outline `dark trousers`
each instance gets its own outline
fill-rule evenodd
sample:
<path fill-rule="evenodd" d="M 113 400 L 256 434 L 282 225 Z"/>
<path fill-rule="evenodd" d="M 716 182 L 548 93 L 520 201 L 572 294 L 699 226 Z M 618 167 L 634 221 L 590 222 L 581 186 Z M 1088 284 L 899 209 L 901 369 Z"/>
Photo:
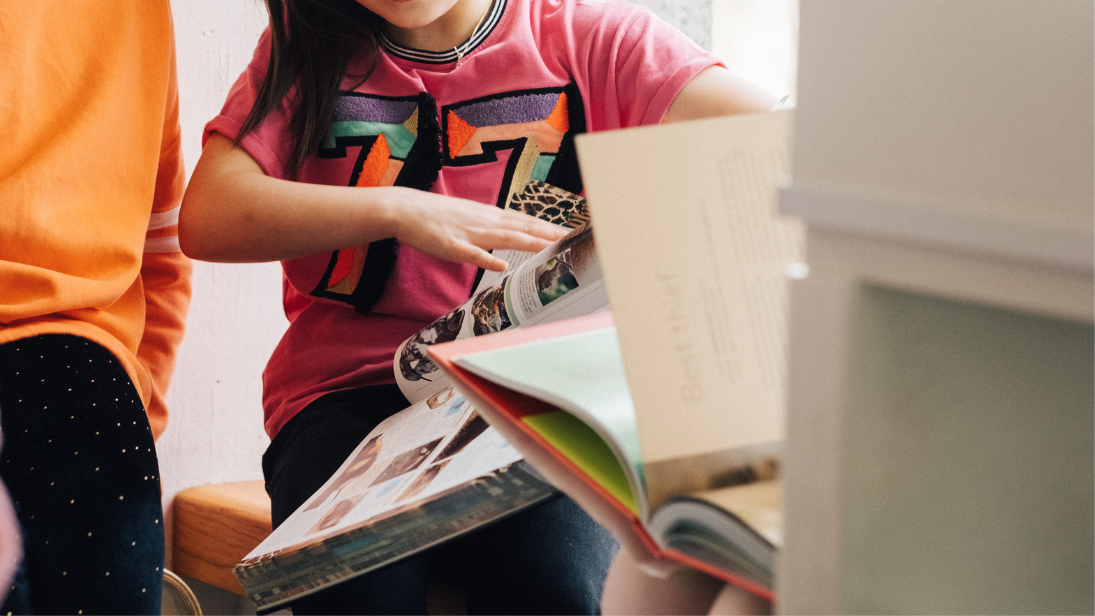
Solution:
<path fill-rule="evenodd" d="M 24 558 L 3 607 L 3 613 L 66 614 L 159 614 L 160 606 L 164 543 L 159 471 L 151 432 L 140 397 L 118 360 L 104 348 L 77 336 L 43 335 L 0 345 L 0 423 L 4 440 L 0 458 L 0 475 L 9 490 L 24 536 Z"/>
<path fill-rule="evenodd" d="M 598 614 L 603 581 L 619 545 L 605 529 L 596 523 L 569 498 L 560 496 L 412 557 L 292 603 L 293 614 L 426 614 L 426 585 L 441 581 L 465 590 L 468 614 Z M 311 404 L 281 429 L 263 457 L 263 468 L 270 497 L 275 528 L 318 490 L 380 421 L 409 405 L 394 385 L 365 388 L 331 394 Z"/>

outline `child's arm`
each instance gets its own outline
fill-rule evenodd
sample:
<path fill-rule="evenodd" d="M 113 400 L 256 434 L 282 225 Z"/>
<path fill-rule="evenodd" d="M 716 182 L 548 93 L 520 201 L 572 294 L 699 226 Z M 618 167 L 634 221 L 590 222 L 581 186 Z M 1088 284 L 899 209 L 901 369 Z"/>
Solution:
<path fill-rule="evenodd" d="M 179 220 L 179 240 L 185 254 L 201 260 L 224 262 L 260 262 L 280 260 L 362 245 L 391 237 L 426 254 L 451 261 L 464 262 L 500 272 L 506 264 L 486 251 L 496 249 L 539 251 L 567 231 L 533 217 L 471 201 L 400 187 L 363 188 L 309 184 L 268 177 L 251 156 L 218 133 L 208 139 L 185 194 Z"/>
<path fill-rule="evenodd" d="M 700 118 L 754 112 L 763 112 L 771 110 L 776 103 L 776 98 L 766 91 L 736 76 L 722 66 L 712 66 L 699 73 L 686 84 L 677 95 L 662 119 L 662 123 L 667 123 Z"/>

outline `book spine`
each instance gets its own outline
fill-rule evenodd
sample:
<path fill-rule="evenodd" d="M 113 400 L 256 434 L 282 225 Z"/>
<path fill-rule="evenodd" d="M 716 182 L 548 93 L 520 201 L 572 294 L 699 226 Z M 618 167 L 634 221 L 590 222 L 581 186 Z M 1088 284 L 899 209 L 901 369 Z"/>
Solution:
<path fill-rule="evenodd" d="M 550 498 L 558 492 L 538 476 L 523 460 L 389 516 L 314 543 L 238 564 L 234 572 L 241 585 L 261 611 L 276 609 L 292 600 L 376 569 L 493 522 Z"/>

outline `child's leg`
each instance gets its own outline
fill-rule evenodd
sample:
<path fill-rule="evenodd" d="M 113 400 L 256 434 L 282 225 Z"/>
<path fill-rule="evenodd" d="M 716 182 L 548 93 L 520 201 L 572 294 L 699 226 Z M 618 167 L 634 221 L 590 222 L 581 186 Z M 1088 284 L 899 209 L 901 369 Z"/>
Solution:
<path fill-rule="evenodd" d="M 159 474 L 151 431 L 140 398 L 117 359 L 103 347 L 74 336 L 46 335 L 0 345 L 0 414 L 4 441 L 0 461 L 0 473 L 11 494 L 24 534 L 25 559 L 4 607 L 4 612 L 88 614 L 104 613 L 159 614 L 164 548 Z"/>
<path fill-rule="evenodd" d="M 707 614 L 724 583 L 720 580 L 684 566 L 673 566 L 663 577 L 653 575 L 643 570 L 627 550 L 621 550 L 617 555 L 608 573 L 601 605 L 604 614 L 659 614 L 670 615 Z"/>
<path fill-rule="evenodd" d="M 606 582 L 601 606 L 604 614 L 648 614 L 681 615 L 696 614 L 727 615 L 770 614 L 772 606 L 770 602 L 697 570 L 666 561 L 670 566 L 664 575 L 655 575 L 641 567 L 638 561 L 626 550 L 621 550 L 612 564 Z"/>
<path fill-rule="evenodd" d="M 747 614 L 767 615 L 773 613 L 773 606 L 771 602 L 732 585 L 727 584 L 722 587 L 708 613 L 712 616 Z"/>
<path fill-rule="evenodd" d="M 619 545 L 608 531 L 596 523 L 568 497 L 560 496 L 514 515 L 447 545 L 444 551 L 449 566 L 456 567 L 461 581 L 467 590 L 469 614 L 598 614 L 603 583 L 608 569 Z"/>
<path fill-rule="evenodd" d="M 332 394 L 314 402 L 286 424 L 273 440 L 263 458 L 263 469 L 272 503 L 272 520 L 275 528 L 319 490 L 367 435 L 384 419 L 409 405 L 395 385 L 365 388 Z M 417 556 L 402 561 L 393 566 L 339 584 L 331 588 L 293 602 L 293 614 L 396 614 L 425 613 L 426 569 L 424 556 Z"/>

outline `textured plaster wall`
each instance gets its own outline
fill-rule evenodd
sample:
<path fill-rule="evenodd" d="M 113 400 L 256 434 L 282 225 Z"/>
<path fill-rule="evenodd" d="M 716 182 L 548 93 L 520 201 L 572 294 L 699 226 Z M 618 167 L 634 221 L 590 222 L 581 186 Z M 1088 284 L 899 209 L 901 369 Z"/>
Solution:
<path fill-rule="evenodd" d="M 712 16 L 712 0 L 632 0 L 633 4 L 644 6 L 689 36 L 705 49 L 711 50 L 712 36 L 711 20 Z"/>
<path fill-rule="evenodd" d="M 172 417 L 158 445 L 166 506 L 180 489 L 201 484 L 261 479 L 260 458 L 268 442 L 262 428 L 261 393 L 261 369 L 287 324 L 280 307 L 280 270 L 276 264 L 238 265 L 195 263 L 194 290 L 187 335 L 180 350 L 178 366 L 168 398 Z M 260 0 L 174 0 L 184 153 L 189 174 L 199 157 L 202 126 L 218 112 L 232 83 L 246 66 L 266 19 Z M 794 0 L 639 0 L 643 4 L 728 61 L 731 68 L 776 92 L 788 92 L 793 73 L 785 68 L 794 61 L 789 16 L 793 15 Z M 717 18 L 712 36 L 712 17 Z"/>
<path fill-rule="evenodd" d="M 798 0 L 712 0 L 711 16 L 712 43 L 710 48 L 732 71 L 766 89 L 779 97 L 789 95 L 794 102 L 798 46 Z"/>
<path fill-rule="evenodd" d="M 168 427 L 158 443 L 165 506 L 180 489 L 196 485 L 261 478 L 260 458 L 268 441 L 262 428 L 260 375 L 263 365 L 287 324 L 280 308 L 280 270 L 276 264 L 234 265 L 195 263 L 194 288 L 187 333 L 180 350 L 177 368 L 168 397 L 170 416 Z M 265 10 L 258 0 L 173 0 L 178 61 L 183 147 L 188 176 L 199 157 L 202 126 L 218 112 L 230 87 L 250 59 L 255 43 L 265 23 Z"/>

